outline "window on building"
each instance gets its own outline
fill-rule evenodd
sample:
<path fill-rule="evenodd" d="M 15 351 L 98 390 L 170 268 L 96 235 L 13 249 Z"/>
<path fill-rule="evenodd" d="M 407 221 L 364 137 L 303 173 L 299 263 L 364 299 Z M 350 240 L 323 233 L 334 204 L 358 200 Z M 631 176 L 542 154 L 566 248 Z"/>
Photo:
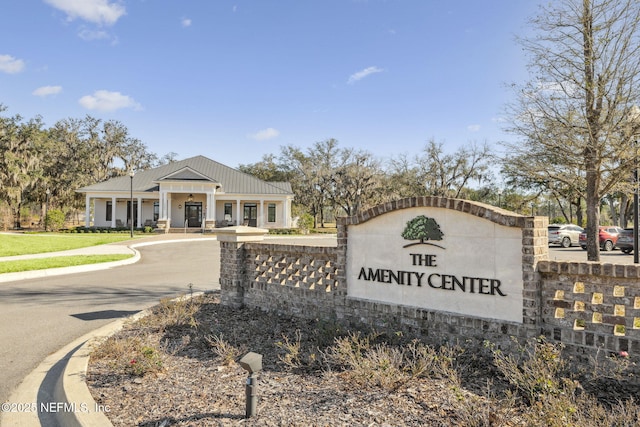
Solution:
<path fill-rule="evenodd" d="M 156 222 L 158 221 L 159 217 L 159 203 L 157 200 L 153 205 L 153 221 Z"/>
<path fill-rule="evenodd" d="M 276 222 L 276 204 L 274 203 L 269 203 L 268 206 L 268 222 Z"/>
<path fill-rule="evenodd" d="M 224 203 L 224 217 L 225 221 L 231 221 L 232 217 L 232 203 Z"/>
<path fill-rule="evenodd" d="M 107 201 L 106 204 L 106 221 L 112 221 L 112 201 Z"/>

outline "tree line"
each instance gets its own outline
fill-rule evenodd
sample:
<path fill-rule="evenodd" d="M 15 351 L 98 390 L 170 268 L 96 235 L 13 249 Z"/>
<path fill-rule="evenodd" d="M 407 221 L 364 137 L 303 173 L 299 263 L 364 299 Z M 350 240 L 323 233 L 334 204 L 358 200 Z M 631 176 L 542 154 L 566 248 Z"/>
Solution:
<path fill-rule="evenodd" d="M 419 153 L 411 156 L 407 154 L 385 161 L 364 150 L 340 146 L 336 139 L 326 139 L 304 149 L 292 145 L 281 148 L 279 153 L 266 155 L 257 163 L 237 166 L 239 170 L 267 181 L 286 181 L 291 183 L 295 196 L 295 205 L 297 214 L 308 213 L 323 227 L 327 216 L 352 215 L 375 204 L 400 198 L 425 195 L 465 198 L 491 203 L 495 197 L 495 180 L 491 172 L 492 152 L 487 144 L 470 144 L 452 153 L 445 152 L 444 144 L 429 140 Z M 47 128 L 40 117 L 25 120 L 20 115 L 8 116 L 2 114 L 7 108 L 0 105 L 0 202 L 10 213 L 12 228 L 21 228 L 21 211 L 28 206 L 37 211 L 48 200 L 49 207 L 62 209 L 68 216 L 84 209 L 84 198 L 74 190 L 126 174 L 131 170 L 142 170 L 158 166 L 177 159 L 177 153 L 170 153 L 161 157 L 150 151 L 144 143 L 130 135 L 125 125 L 119 122 L 91 117 L 64 119 Z"/>
<path fill-rule="evenodd" d="M 305 150 L 292 145 L 281 147 L 279 154 L 267 154 L 258 163 L 239 165 L 240 170 L 268 181 L 289 181 L 292 185 L 296 202 L 313 216 L 317 226 L 324 227 L 325 215 L 354 215 L 362 210 L 380 203 L 407 197 L 431 195 L 458 198 L 466 198 L 490 203 L 494 201 L 496 184 L 492 169 L 493 154 L 488 144 L 471 143 L 451 153 L 445 152 L 444 143 L 437 143 L 433 140 L 428 141 L 420 152 L 413 155 L 402 154 L 392 159 L 383 160 L 368 151 L 347 147 L 341 147 L 336 139 L 328 139 L 314 144 Z"/>
<path fill-rule="evenodd" d="M 50 207 L 63 209 L 68 215 L 75 211 L 84 209 L 84 198 L 74 191 L 84 186 L 104 181 L 114 177 L 126 174 L 129 169 L 137 170 L 150 168 L 171 160 L 176 153 L 169 154 L 160 158 L 138 139 L 132 137 L 124 124 L 111 120 L 106 121 L 89 116 L 80 119 L 70 118 L 61 120 L 47 128 L 40 116 L 26 120 L 21 115 L 7 116 L 2 114 L 8 108 L 0 104 L 0 203 L 8 213 L 15 228 L 21 228 L 21 212 L 24 207 L 41 206 L 49 199 Z M 4 216 L 4 228 L 8 227 L 8 219 Z"/>

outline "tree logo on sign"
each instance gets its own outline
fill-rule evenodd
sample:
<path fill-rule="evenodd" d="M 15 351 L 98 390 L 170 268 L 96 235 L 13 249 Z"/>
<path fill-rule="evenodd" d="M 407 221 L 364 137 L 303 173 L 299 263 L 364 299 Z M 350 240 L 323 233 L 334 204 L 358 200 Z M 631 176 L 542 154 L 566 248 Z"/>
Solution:
<path fill-rule="evenodd" d="M 443 240 L 444 233 L 440 229 L 439 224 L 432 218 L 427 217 L 423 215 L 421 215 L 407 222 L 406 226 L 401 235 L 405 240 L 419 240 L 419 242 L 410 243 L 402 247 L 408 247 L 421 244 L 435 246 L 444 249 L 444 247 L 437 244 L 428 242 L 429 241 L 439 241 Z"/>

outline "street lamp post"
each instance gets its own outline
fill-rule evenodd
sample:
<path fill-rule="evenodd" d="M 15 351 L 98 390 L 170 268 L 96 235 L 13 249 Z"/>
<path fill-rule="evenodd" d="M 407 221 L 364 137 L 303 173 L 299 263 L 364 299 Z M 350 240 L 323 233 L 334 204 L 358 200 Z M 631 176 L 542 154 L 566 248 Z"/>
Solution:
<path fill-rule="evenodd" d="M 129 174 L 130 178 L 130 237 L 133 238 L 134 230 L 134 215 L 133 194 L 133 179 L 135 174 L 133 170 L 131 170 Z"/>
<path fill-rule="evenodd" d="M 44 216 L 44 220 L 45 232 L 49 231 L 48 230 L 48 217 L 47 219 L 48 211 L 48 207 L 49 201 L 50 191 L 48 188 L 46 191 L 46 199 Z"/>
<path fill-rule="evenodd" d="M 500 190 L 499 188 L 497 192 L 498 194 L 498 207 L 501 208 L 501 196 L 503 191 L 500 187 Z"/>

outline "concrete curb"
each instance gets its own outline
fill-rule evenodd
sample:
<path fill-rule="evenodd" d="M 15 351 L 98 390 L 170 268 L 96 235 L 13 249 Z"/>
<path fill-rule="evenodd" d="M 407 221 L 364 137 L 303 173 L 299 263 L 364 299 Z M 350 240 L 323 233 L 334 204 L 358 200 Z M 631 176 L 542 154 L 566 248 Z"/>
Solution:
<path fill-rule="evenodd" d="M 30 409 L 16 412 L 2 412 L 1 425 L 15 427 L 41 427 L 43 424 L 40 418 L 40 403 L 38 399 L 39 391 L 47 375 L 54 366 L 62 362 L 66 362 L 61 374 L 56 380 L 50 408 L 54 410 L 55 421 L 65 427 L 114 427 L 105 414 L 109 408 L 101 407 L 95 402 L 86 383 L 86 376 L 89 360 L 94 346 L 120 331 L 127 322 L 133 322 L 150 314 L 152 309 L 146 309 L 134 315 L 116 320 L 104 326 L 82 336 L 46 358 L 40 365 L 29 374 L 11 395 L 6 404 L 28 405 Z M 193 297 L 202 295 L 206 292 L 196 292 Z"/>
<path fill-rule="evenodd" d="M 134 321 L 149 314 L 151 310 L 145 310 L 132 316 L 115 321 L 93 332 L 70 356 L 62 375 L 58 380 L 54 395 L 54 401 L 66 403 L 73 410 L 59 413 L 58 419 L 64 427 L 112 427 L 112 424 L 105 414 L 109 409 L 99 407 L 93 398 L 86 383 L 86 376 L 89 360 L 94 346 L 121 330 L 127 321 Z"/>
<path fill-rule="evenodd" d="M 57 402 L 70 403 L 72 408 L 87 408 L 87 411 L 79 410 L 64 412 L 60 420 L 65 427 L 114 427 L 105 414 L 109 408 L 100 408 L 93 398 L 86 383 L 86 376 L 89 360 L 94 346 L 121 330 L 125 323 L 129 321 L 136 321 L 152 313 L 150 309 L 146 309 L 132 316 L 118 320 L 96 331 L 89 340 L 85 340 L 83 345 L 71 355 L 58 384 L 54 398 Z M 198 297 L 206 292 L 197 292 L 190 296 L 174 298 L 174 301 L 184 298 Z"/>
<path fill-rule="evenodd" d="M 12 394 L 7 403 L 28 406 L 29 410 L 24 410 L 16 412 L 3 412 L 2 426 L 31 427 L 40 427 L 42 424 L 40 420 L 40 405 L 38 401 L 39 391 L 47 375 L 57 363 L 67 361 L 67 367 L 70 360 L 90 339 L 100 336 L 108 336 L 120 330 L 126 319 L 120 319 L 106 325 L 79 338 L 49 356 L 35 369 L 29 374 Z M 94 409 L 95 403 L 92 398 L 86 401 L 87 394 L 91 397 L 85 383 L 86 395 L 84 390 L 79 390 L 77 395 L 72 393 L 76 403 L 88 402 L 87 411 Z M 64 388 L 64 382 L 62 378 L 57 378 L 54 395 L 52 401 L 57 404 L 63 404 L 65 400 L 58 400 L 60 388 Z M 77 375 L 76 381 L 84 382 L 87 367 L 81 377 Z M 72 380 L 67 380 L 68 387 L 75 391 Z M 87 424 L 87 426 L 96 425 L 112 426 L 108 424 Z M 76 410 L 83 411 L 85 406 L 78 406 Z M 62 413 L 58 413 L 56 418 L 68 418 L 67 416 L 61 417 Z M 64 426 L 78 425 L 80 424 L 68 424 L 65 421 Z M 77 366 L 77 358 L 71 366 Z M 97 414 L 102 416 L 108 421 L 103 414 Z M 68 396 L 67 392 L 62 394 Z"/>

